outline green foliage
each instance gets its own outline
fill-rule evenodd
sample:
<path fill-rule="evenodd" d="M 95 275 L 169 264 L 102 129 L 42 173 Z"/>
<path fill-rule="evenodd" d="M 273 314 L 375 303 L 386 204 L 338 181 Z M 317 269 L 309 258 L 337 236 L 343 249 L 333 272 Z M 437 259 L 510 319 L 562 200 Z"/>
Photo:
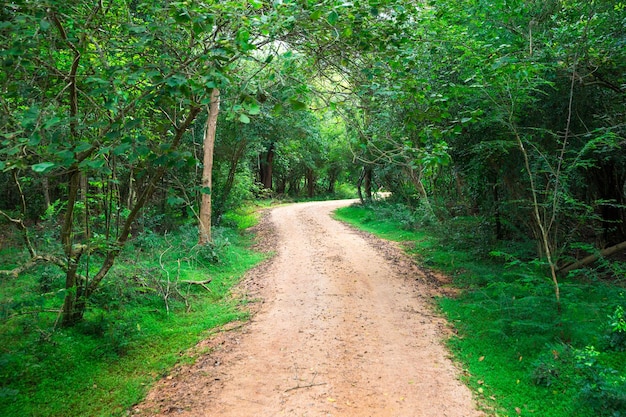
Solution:
<path fill-rule="evenodd" d="M 588 346 L 575 352 L 575 365 L 581 375 L 581 381 L 582 387 L 580 393 L 580 398 L 592 408 L 596 412 L 598 416 L 622 416 L 626 415 L 626 377 L 619 371 L 602 364 L 599 359 L 601 355 L 593 346 Z"/>
<path fill-rule="evenodd" d="M 626 351 L 626 312 L 623 304 L 618 304 L 613 311 L 608 317 L 608 345 L 610 349 L 618 351 Z M 623 298 L 623 294 L 619 295 Z"/>
<path fill-rule="evenodd" d="M 546 263 L 536 261 L 523 242 L 495 242 L 480 246 L 473 239 L 481 239 L 482 234 L 472 235 L 479 223 L 476 219 L 457 219 L 430 227 L 420 227 L 419 231 L 406 231 L 407 210 L 399 210 L 394 218 L 390 203 L 382 203 L 381 208 L 354 206 L 338 210 L 337 217 L 388 239 L 398 240 L 424 265 L 447 272 L 461 291 L 455 298 L 442 297 L 437 302 L 455 329 L 455 335 L 448 342 L 451 349 L 466 370 L 465 380 L 474 391 L 482 407 L 497 415 L 538 414 L 550 417 L 580 416 L 584 417 L 624 415 L 626 359 L 624 352 L 611 349 L 608 337 L 620 332 L 624 313 L 616 306 L 624 303 L 620 289 L 596 280 L 581 282 L 570 278 L 561 284 L 562 297 L 561 312 L 556 308 L 550 280 L 546 275 Z M 501 250 L 495 258 L 488 249 L 491 244 L 498 244 Z M 374 216 L 375 210 L 385 210 L 385 216 Z M 599 351 L 590 346 L 606 346 L 605 350 Z"/>
<path fill-rule="evenodd" d="M 180 352 L 191 348 L 213 328 L 232 320 L 244 319 L 246 314 L 228 294 L 241 275 L 263 257 L 248 250 L 249 238 L 232 229 L 223 228 L 216 231 L 216 244 L 206 249 L 195 247 L 198 231 L 193 227 L 187 227 L 165 234 L 145 233 L 135 237 L 121 256 L 121 261 L 90 300 L 90 307 L 84 321 L 72 328 L 58 328 L 58 309 L 64 294 L 58 292 L 58 282 L 65 278 L 56 267 L 42 266 L 18 280 L 3 278 L 0 282 L 0 343 L 3 347 L 0 357 L 0 408 L 5 416 L 56 416 L 75 415 L 108 416 L 125 415 L 130 407 L 141 399 L 150 385 L 157 379 L 164 376 L 175 363 L 181 360 Z M 238 215 L 243 223 L 251 224 L 256 217 L 252 209 Z M 0 253 L 0 265 L 5 265 L 15 254 L 4 247 Z M 211 282 L 206 286 L 186 284 L 181 281 L 204 281 L 211 277 Z"/>

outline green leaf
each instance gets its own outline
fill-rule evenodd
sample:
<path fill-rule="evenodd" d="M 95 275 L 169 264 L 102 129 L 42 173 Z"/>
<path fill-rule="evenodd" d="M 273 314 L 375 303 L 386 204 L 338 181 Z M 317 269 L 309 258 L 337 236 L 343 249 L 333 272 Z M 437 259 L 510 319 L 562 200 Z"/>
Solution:
<path fill-rule="evenodd" d="M 336 11 L 334 11 L 334 10 L 330 12 L 327 18 L 328 23 L 332 25 L 333 25 L 338 21 L 339 17 L 339 16 Z"/>
<path fill-rule="evenodd" d="M 131 148 L 131 144 L 127 143 L 123 143 L 113 149 L 113 154 L 117 156 L 124 154 L 125 152 Z"/>
<path fill-rule="evenodd" d="M 246 124 L 250 123 L 250 119 L 246 114 L 242 113 L 239 117 L 239 121 L 245 124 Z"/>
<path fill-rule="evenodd" d="M 254 102 L 250 104 L 248 108 L 248 113 L 251 115 L 256 115 L 260 114 L 261 110 L 261 108 L 259 104 L 255 102 Z"/>
<path fill-rule="evenodd" d="M 22 117 L 21 126 L 25 128 L 29 128 L 35 125 L 38 119 L 40 112 L 39 106 L 35 104 L 23 113 Z"/>
<path fill-rule="evenodd" d="M 207 195 L 211 195 L 211 188 L 209 187 L 202 187 L 200 190 L 201 193 Z"/>
<path fill-rule="evenodd" d="M 303 102 L 295 99 L 291 99 L 290 102 L 294 110 L 305 110 L 307 107 L 306 103 Z"/>
<path fill-rule="evenodd" d="M 258 0 L 249 0 L 250 3 L 254 9 L 261 9 L 263 6 L 263 2 Z"/>
<path fill-rule="evenodd" d="M 91 144 L 86 142 L 82 142 L 75 147 L 74 152 L 79 153 L 87 150 L 91 148 L 92 146 Z"/>
<path fill-rule="evenodd" d="M 45 32 L 46 31 L 50 28 L 50 24 L 46 19 L 42 19 L 40 22 L 40 29 Z"/>
<path fill-rule="evenodd" d="M 168 86 L 172 87 L 176 87 L 181 86 L 187 83 L 187 79 L 183 76 L 178 74 L 175 74 L 166 80 L 165 82 Z"/>
<path fill-rule="evenodd" d="M 44 173 L 48 171 L 53 168 L 55 164 L 51 162 L 42 162 L 44 163 L 40 163 L 32 165 L 31 168 L 34 172 L 39 173 Z"/>

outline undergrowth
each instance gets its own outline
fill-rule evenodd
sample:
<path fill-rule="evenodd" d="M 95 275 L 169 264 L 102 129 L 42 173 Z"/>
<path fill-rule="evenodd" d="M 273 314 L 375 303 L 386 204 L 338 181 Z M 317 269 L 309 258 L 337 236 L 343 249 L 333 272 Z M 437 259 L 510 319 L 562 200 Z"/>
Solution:
<path fill-rule="evenodd" d="M 553 289 L 544 264 L 532 260 L 532 244 L 522 241 L 494 241 L 486 232 L 491 225 L 484 219 L 469 217 L 452 219 L 443 223 L 433 222 L 417 210 L 412 211 L 392 203 L 385 202 L 381 204 L 346 207 L 335 212 L 338 218 L 384 238 L 403 242 L 406 249 L 424 265 L 444 272 L 453 277 L 453 285 L 463 291 L 457 298 L 439 298 L 438 304 L 457 334 L 448 341 L 452 352 L 465 369 L 465 382 L 472 388 L 481 407 L 491 415 L 503 416 L 534 415 L 544 417 L 569 417 L 626 416 L 626 291 L 617 283 L 607 283 L 588 273 L 583 277 L 571 276 L 561 282 L 561 312 L 557 308 Z"/>
<path fill-rule="evenodd" d="M 0 416 L 121 416 L 144 396 L 151 384 L 165 375 L 174 364 L 183 360 L 193 360 L 184 353 L 215 327 L 246 316 L 237 301 L 227 297 L 230 289 L 246 271 L 261 260 L 262 255 L 249 251 L 250 238 L 239 230 L 255 224 L 255 214 L 249 210 L 229 214 L 228 227 L 214 229 L 214 243 L 206 247 L 196 247 L 197 233 L 196 227 L 186 226 L 175 232 L 164 234 L 146 232 L 133 239 L 125 249 L 117 265 L 102 284 L 98 293 L 92 298 L 84 321 L 73 328 L 60 328 L 57 323 L 62 297 L 63 278 L 54 268 L 42 266 L 16 279 L 3 277 L 0 281 Z M 16 255 L 10 245 L 0 251 L 0 265 L 10 265 Z"/>

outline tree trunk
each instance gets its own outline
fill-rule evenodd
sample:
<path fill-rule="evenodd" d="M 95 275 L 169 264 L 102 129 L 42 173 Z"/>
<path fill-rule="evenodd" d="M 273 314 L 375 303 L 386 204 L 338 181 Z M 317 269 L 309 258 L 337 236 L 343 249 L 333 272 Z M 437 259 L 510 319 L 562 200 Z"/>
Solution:
<path fill-rule="evenodd" d="M 311 168 L 307 168 L 306 174 L 307 188 L 307 196 L 310 198 L 314 197 L 315 185 L 315 173 L 313 169 Z"/>
<path fill-rule="evenodd" d="M 364 168 L 361 173 L 357 182 L 357 190 L 359 199 L 361 204 L 365 204 L 365 202 L 362 191 L 362 186 L 365 175 L 365 168 Z"/>
<path fill-rule="evenodd" d="M 204 245 L 211 242 L 211 215 L 212 173 L 214 148 L 218 115 L 220 102 L 220 93 L 218 89 L 212 90 L 203 143 L 203 153 L 202 196 L 199 217 L 199 244 Z"/>
<path fill-rule="evenodd" d="M 247 141 L 243 138 L 238 144 L 230 160 L 230 163 L 228 175 L 222 191 L 219 196 L 220 197 L 216 205 L 213 205 L 213 211 L 217 219 L 226 211 L 226 203 L 235 183 L 235 179 L 238 166 L 247 146 Z"/>
<path fill-rule="evenodd" d="M 626 250 L 626 241 L 602 250 L 597 253 L 588 256 L 579 261 L 573 263 L 563 267 L 559 269 L 559 274 L 565 275 L 571 271 L 581 268 L 589 264 L 593 263 L 599 259 L 603 257 L 607 257 L 619 252 Z"/>
<path fill-rule="evenodd" d="M 42 180 L 42 186 L 45 205 L 46 209 L 49 209 L 51 205 L 50 190 L 49 181 L 48 177 L 43 177 Z"/>
<path fill-rule="evenodd" d="M 64 301 L 62 309 L 62 326 L 70 326 L 76 323 L 72 320 L 77 293 L 76 266 L 73 261 L 73 236 L 74 214 L 74 208 L 78 198 L 80 179 L 80 173 L 76 167 L 69 173 L 67 205 L 61 232 L 61 240 L 68 265 L 66 273 L 65 292 Z"/>
<path fill-rule="evenodd" d="M 327 193 L 331 195 L 335 193 L 335 187 L 339 174 L 339 170 L 335 168 L 331 168 L 328 173 L 328 184 Z"/>
<path fill-rule="evenodd" d="M 371 201 L 372 199 L 372 176 L 373 172 L 372 167 L 368 166 L 364 168 L 364 179 L 365 197 L 367 201 Z"/>
<path fill-rule="evenodd" d="M 261 163 L 260 170 L 260 179 L 262 184 L 265 189 L 272 189 L 273 161 L 275 152 L 274 151 L 275 144 L 272 142 L 269 147 L 267 151 L 266 155 L 264 159 Z"/>
<path fill-rule="evenodd" d="M 115 260 L 129 238 L 132 227 L 146 203 L 153 194 L 158 183 L 166 172 L 166 168 L 162 166 L 157 169 L 155 174 L 147 181 L 144 189 L 138 197 L 125 220 L 115 243 L 107 251 L 104 259 L 98 271 L 88 283 L 77 271 L 80 258 L 86 248 L 84 244 L 73 248 L 72 241 L 73 208 L 78 194 L 79 179 L 77 170 L 71 172 L 69 181 L 70 189 L 65 219 L 62 229 L 61 239 L 67 256 L 66 291 L 61 320 L 63 326 L 73 326 L 82 320 L 89 299 L 97 289 L 101 282 L 113 266 Z M 176 134 L 173 140 L 171 149 L 177 149 L 183 136 L 202 109 L 196 107 L 192 107 L 184 121 L 176 130 Z"/>

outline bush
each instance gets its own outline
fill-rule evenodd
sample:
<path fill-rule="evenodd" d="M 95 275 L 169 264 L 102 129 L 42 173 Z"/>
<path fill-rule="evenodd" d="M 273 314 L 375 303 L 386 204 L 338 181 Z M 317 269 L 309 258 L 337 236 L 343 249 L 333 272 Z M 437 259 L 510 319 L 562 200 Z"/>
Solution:
<path fill-rule="evenodd" d="M 614 310 L 613 313 L 608 316 L 609 319 L 608 324 L 609 332 L 606 337 L 607 339 L 609 349 L 622 352 L 626 350 L 626 313 L 624 307 L 621 305 L 617 305 Z"/>
<path fill-rule="evenodd" d="M 600 363 L 599 359 L 600 353 L 592 346 L 588 346 L 583 349 L 577 350 L 575 354 L 575 365 L 580 373 L 580 399 L 594 409 L 598 416 L 617 417 L 621 417 L 626 416 L 626 377 L 621 375 L 615 370 Z"/>
<path fill-rule="evenodd" d="M 534 384 L 539 386 L 556 388 L 569 384 L 572 378 L 571 367 L 573 359 L 573 353 L 571 347 L 565 344 L 548 344 L 546 350 L 539 355 L 532 365 L 531 378 Z"/>

